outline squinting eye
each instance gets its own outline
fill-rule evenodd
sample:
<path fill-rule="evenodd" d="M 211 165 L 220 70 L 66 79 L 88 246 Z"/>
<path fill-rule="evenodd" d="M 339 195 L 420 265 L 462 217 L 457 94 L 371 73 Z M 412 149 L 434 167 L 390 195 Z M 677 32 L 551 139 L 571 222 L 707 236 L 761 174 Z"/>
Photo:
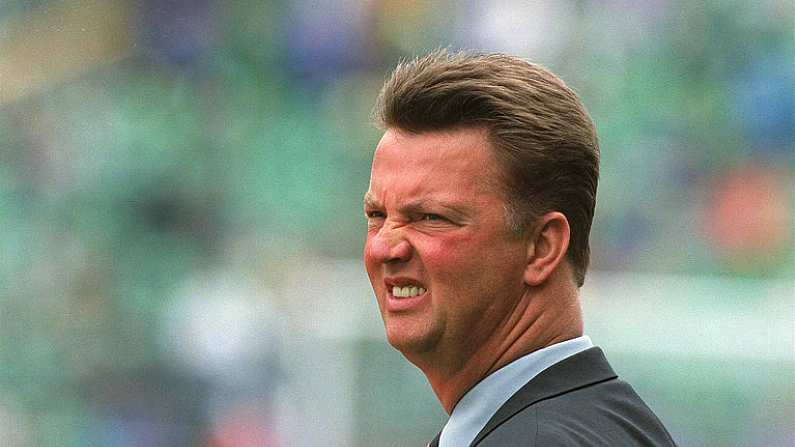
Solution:
<path fill-rule="evenodd" d="M 377 219 L 382 218 L 384 217 L 384 213 L 380 211 L 368 211 L 364 213 L 368 219 Z"/>
<path fill-rule="evenodd" d="M 422 219 L 422 220 L 431 221 L 439 220 L 443 220 L 445 219 L 441 216 L 436 214 L 423 214 Z"/>

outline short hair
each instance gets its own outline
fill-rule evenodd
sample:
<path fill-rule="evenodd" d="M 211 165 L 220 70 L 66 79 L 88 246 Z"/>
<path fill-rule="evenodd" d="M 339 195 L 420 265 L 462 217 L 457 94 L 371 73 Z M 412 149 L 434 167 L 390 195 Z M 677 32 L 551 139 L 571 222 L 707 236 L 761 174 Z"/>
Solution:
<path fill-rule="evenodd" d="M 575 93 L 560 79 L 543 67 L 506 54 L 459 53 L 437 50 L 425 56 L 400 63 L 383 86 L 373 111 L 373 120 L 383 128 L 394 128 L 414 133 L 462 128 L 484 128 L 501 172 L 509 225 L 519 235 L 531 229 L 537 218 L 547 212 L 558 211 L 566 215 L 571 229 L 570 243 L 566 255 L 572 266 L 578 287 L 582 286 L 589 261 L 589 235 L 595 208 L 599 166 L 599 147 L 595 129 L 588 112 Z"/>

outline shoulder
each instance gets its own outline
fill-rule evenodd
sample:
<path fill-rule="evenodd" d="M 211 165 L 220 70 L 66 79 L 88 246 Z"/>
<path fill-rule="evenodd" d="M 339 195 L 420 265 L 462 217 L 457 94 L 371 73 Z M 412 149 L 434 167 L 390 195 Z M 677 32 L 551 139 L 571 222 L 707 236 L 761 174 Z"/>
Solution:
<path fill-rule="evenodd" d="M 597 446 L 675 446 L 674 442 L 660 421 L 629 384 L 619 379 L 615 379 L 586 387 L 539 402 L 535 406 L 536 420 L 539 427 L 537 434 L 538 445 Z"/>
<path fill-rule="evenodd" d="M 586 387 L 540 401 L 521 410 L 505 421 L 479 443 L 477 447 L 516 446 L 528 447 L 539 446 L 549 447 L 596 446 L 675 446 L 666 430 L 653 413 L 627 383 L 617 379 Z"/>
<path fill-rule="evenodd" d="M 565 447 L 602 445 L 591 443 L 588 436 L 583 436 L 571 421 L 560 421 L 551 419 L 539 405 L 533 405 L 517 413 L 507 420 L 481 440 L 476 447 Z"/>

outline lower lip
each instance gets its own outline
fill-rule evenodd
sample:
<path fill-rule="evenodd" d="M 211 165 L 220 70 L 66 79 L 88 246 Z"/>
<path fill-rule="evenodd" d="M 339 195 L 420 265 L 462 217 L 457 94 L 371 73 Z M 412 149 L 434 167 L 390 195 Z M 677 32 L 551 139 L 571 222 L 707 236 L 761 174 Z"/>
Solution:
<path fill-rule="evenodd" d="M 386 305 L 386 309 L 391 312 L 400 312 L 412 310 L 421 306 L 426 302 L 430 295 L 428 291 L 414 297 L 395 297 L 391 292 L 387 292 Z"/>

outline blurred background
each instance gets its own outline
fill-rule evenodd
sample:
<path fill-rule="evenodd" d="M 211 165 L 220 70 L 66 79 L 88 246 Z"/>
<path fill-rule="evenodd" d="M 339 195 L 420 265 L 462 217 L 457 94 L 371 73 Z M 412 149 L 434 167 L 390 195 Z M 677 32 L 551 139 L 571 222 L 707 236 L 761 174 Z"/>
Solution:
<path fill-rule="evenodd" d="M 588 334 L 661 417 L 681 446 L 785 446 L 795 442 L 795 224 L 795 42 L 793 1 L 437 1 L 0 0 L 0 444 L 7 446 L 420 446 L 433 437 L 446 418 L 421 374 L 388 346 L 360 259 L 366 224 L 360 208 L 378 132 L 367 119 L 382 81 L 397 61 L 440 46 L 509 52 L 548 66 L 580 93 L 597 126 L 602 146 L 602 177 L 592 243 L 592 269 L 582 293 Z"/>

